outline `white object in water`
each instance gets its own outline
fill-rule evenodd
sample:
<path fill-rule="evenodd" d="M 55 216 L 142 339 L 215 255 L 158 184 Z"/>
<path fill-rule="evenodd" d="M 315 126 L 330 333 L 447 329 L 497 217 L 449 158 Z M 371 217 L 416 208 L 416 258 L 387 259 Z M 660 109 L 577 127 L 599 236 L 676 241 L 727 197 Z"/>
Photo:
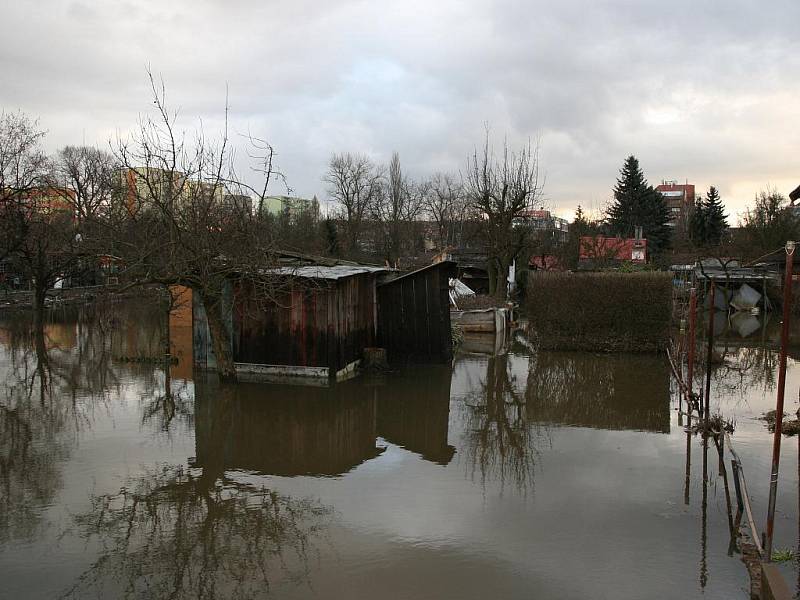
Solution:
<path fill-rule="evenodd" d="M 742 285 L 731 300 L 730 303 L 736 310 L 749 310 L 758 305 L 758 304 L 761 299 L 761 294 L 747 284 L 742 284 Z"/>

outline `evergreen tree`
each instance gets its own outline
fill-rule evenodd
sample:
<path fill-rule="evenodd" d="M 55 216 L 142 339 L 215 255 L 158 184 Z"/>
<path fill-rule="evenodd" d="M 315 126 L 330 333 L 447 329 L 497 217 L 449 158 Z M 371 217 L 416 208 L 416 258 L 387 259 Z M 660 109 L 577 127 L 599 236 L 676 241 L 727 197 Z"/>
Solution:
<path fill-rule="evenodd" d="M 625 161 L 614 189 L 614 202 L 607 212 L 610 230 L 614 234 L 626 237 L 633 237 L 637 225 L 642 227 L 644 236 L 648 241 L 649 253 L 656 254 L 670 246 L 672 231 L 669 225 L 670 217 L 669 209 L 660 193 L 647 183 L 635 156 L 631 155 Z"/>
<path fill-rule="evenodd" d="M 727 216 L 724 212 L 724 208 L 722 204 L 718 190 L 712 185 L 706 195 L 706 198 L 703 204 L 705 221 L 704 241 L 708 245 L 719 245 L 725 232 L 728 228 Z"/>
<path fill-rule="evenodd" d="M 689 220 L 689 236 L 692 242 L 696 246 L 702 246 L 706 244 L 707 232 L 707 221 L 708 219 L 705 204 L 702 199 L 698 197 L 694 203 L 693 210 Z"/>
<path fill-rule="evenodd" d="M 337 228 L 335 222 L 329 218 L 326 218 L 323 222 L 323 226 L 325 241 L 325 252 L 329 255 L 336 257 L 338 257 L 340 253 L 338 234 Z"/>
<path fill-rule="evenodd" d="M 598 226 L 593 222 L 588 219 L 580 204 L 576 211 L 574 220 L 570 225 L 566 243 L 559 245 L 555 253 L 558 257 L 560 263 L 570 269 L 576 269 L 578 265 L 580 250 L 580 239 L 584 236 L 592 236 L 600 233 Z"/>

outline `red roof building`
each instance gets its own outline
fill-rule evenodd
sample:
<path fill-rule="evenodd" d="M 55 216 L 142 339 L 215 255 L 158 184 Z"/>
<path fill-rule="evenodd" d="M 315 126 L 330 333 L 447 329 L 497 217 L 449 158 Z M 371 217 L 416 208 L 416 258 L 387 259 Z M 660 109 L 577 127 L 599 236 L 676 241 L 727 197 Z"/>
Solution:
<path fill-rule="evenodd" d="M 647 239 L 595 236 L 581 236 L 579 243 L 579 254 L 578 269 L 591 269 L 617 265 L 624 262 L 630 262 L 636 264 L 645 264 L 647 259 Z"/>

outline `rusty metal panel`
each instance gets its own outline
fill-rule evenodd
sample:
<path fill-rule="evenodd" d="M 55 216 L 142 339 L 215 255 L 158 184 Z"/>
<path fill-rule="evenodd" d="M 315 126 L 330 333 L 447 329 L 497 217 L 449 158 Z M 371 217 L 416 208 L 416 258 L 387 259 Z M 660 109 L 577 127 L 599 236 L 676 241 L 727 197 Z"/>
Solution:
<path fill-rule="evenodd" d="M 308 285 L 301 282 L 267 306 L 260 306 L 252 300 L 251 290 L 242 285 L 237 293 L 234 314 L 234 357 L 237 362 L 259 364 L 331 367 L 334 372 L 361 358 L 363 348 L 375 343 L 375 272 L 366 272 L 360 275 Z"/>

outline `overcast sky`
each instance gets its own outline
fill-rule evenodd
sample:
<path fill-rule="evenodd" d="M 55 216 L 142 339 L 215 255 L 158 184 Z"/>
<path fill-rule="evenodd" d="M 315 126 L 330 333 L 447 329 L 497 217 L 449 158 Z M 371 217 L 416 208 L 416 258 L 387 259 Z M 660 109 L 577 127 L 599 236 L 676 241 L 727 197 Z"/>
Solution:
<path fill-rule="evenodd" d="M 233 127 L 270 139 L 279 154 L 278 161 L 296 195 L 327 197 L 322 177 L 331 152 L 363 152 L 382 162 L 396 149 L 410 175 L 420 178 L 436 170 L 460 171 L 488 122 L 498 146 L 505 135 L 513 144 L 539 138 L 547 204 L 566 217 L 579 205 L 599 210 L 608 200 L 624 156 L 636 154 L 651 184 L 667 179 L 687 180 L 702 189 L 716 184 L 730 213 L 740 213 L 757 191 L 771 185 L 786 194 L 800 182 L 798 131 L 800 124 L 800 50 L 796 40 L 800 11 L 799 0 L 742 1 L 661 0 L 509 1 L 438 0 L 366 1 L 175 0 L 124 2 L 39 0 L 1 3 L 0 10 L 0 108 L 24 111 L 40 119 L 50 151 L 69 143 L 107 144 L 108 139 L 135 126 L 139 114 L 150 109 L 146 65 L 164 78 L 170 103 L 181 110 L 183 127 L 191 130 L 202 117 L 206 131 L 219 126 L 228 84 Z"/>

